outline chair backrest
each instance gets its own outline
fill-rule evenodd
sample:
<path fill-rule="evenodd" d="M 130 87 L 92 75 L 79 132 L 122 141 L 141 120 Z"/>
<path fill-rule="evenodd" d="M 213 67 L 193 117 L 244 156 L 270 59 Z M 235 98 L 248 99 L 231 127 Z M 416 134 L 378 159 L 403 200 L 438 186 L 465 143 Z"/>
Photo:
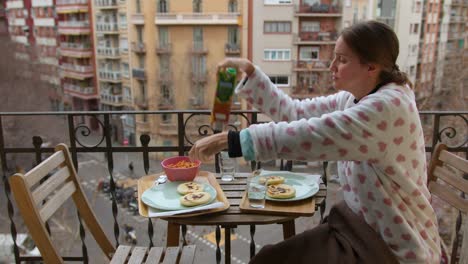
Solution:
<path fill-rule="evenodd" d="M 468 180 L 462 178 L 463 174 L 468 173 L 468 161 L 454 154 L 447 151 L 447 146 L 443 144 L 439 144 L 433 154 L 428 173 L 429 189 L 432 194 L 437 196 L 461 211 L 461 212 L 468 213 L 468 200 L 463 198 L 450 188 L 437 181 L 438 179 L 442 180 L 447 184 L 468 195 Z M 449 169 L 444 165 L 447 165 L 457 170 L 462 172 L 461 174 Z"/>
<path fill-rule="evenodd" d="M 110 259 L 115 250 L 115 248 L 105 234 L 95 215 L 90 206 L 77 177 L 76 171 L 72 162 L 68 148 L 65 144 L 60 144 L 55 147 L 56 152 L 38 165 L 25 174 L 17 173 L 10 177 L 9 182 L 18 207 L 26 225 L 43 258 L 46 263 L 63 263 L 63 258 L 59 255 L 59 251 L 53 243 L 45 225 L 46 221 L 71 197 L 78 211 L 80 216 L 106 256 Z"/>
<path fill-rule="evenodd" d="M 468 181 L 462 177 L 468 173 L 468 160 L 462 158 L 454 154 L 447 151 L 447 146 L 443 144 L 439 144 L 433 154 L 428 173 L 429 190 L 433 195 L 437 196 L 454 207 L 456 208 L 466 216 L 468 213 L 468 199 L 464 199 L 464 196 L 459 195 L 453 188 L 454 188 L 468 195 Z M 458 234 L 460 230 L 462 219 L 462 214 L 459 213 L 452 243 L 452 251 L 450 255 L 450 263 L 457 263 L 458 247 L 460 242 Z M 464 237 L 461 244 L 460 259 L 461 259 L 466 257 L 467 251 L 463 249 L 468 243 L 468 237 Z M 442 184 L 437 179 L 443 180 L 446 184 Z M 468 229 L 464 230 L 465 234 L 468 234 Z M 454 187 L 449 189 L 448 185 Z M 468 226 L 464 225 L 464 228 L 467 229 Z"/>

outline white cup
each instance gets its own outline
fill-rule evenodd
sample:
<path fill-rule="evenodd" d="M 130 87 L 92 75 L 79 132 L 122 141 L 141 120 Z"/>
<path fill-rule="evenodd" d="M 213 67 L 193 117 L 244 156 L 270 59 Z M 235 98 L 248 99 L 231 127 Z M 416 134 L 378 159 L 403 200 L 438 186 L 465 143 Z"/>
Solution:
<path fill-rule="evenodd" d="M 230 158 L 228 152 L 226 151 L 221 151 L 219 157 L 219 163 L 221 178 L 222 181 L 230 181 L 234 180 L 236 171 L 237 169 L 237 163 L 235 158 Z"/>

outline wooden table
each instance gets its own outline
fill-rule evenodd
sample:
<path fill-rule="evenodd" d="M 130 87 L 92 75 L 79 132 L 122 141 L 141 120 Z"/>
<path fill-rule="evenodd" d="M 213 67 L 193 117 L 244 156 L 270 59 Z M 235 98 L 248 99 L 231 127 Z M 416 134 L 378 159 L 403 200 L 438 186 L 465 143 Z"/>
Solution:
<path fill-rule="evenodd" d="M 221 252 L 219 246 L 221 236 L 220 227 L 225 228 L 225 263 L 229 264 L 231 259 L 231 229 L 241 225 L 250 225 L 251 236 L 250 256 L 255 255 L 255 243 L 253 238 L 255 231 L 255 225 L 277 224 L 281 224 L 283 228 L 283 238 L 286 239 L 295 235 L 295 224 L 294 220 L 301 215 L 287 216 L 288 215 L 261 214 L 253 214 L 244 212 L 239 208 L 245 188 L 247 178 L 250 173 L 237 173 L 235 179 L 230 182 L 223 182 L 217 174 L 217 180 L 229 201 L 231 207 L 227 210 L 222 212 L 205 215 L 179 218 L 171 217 L 162 218 L 168 222 L 167 239 L 167 246 L 175 246 L 179 245 L 180 231 L 182 228 L 183 240 L 185 244 L 186 225 L 195 225 L 216 226 L 216 242 L 217 244 L 216 257 L 217 264 L 221 262 Z M 315 209 L 320 209 L 322 215 L 325 206 L 326 186 L 321 183 L 319 192 L 312 198 L 315 199 Z M 310 213 L 306 215 L 310 216 Z"/>

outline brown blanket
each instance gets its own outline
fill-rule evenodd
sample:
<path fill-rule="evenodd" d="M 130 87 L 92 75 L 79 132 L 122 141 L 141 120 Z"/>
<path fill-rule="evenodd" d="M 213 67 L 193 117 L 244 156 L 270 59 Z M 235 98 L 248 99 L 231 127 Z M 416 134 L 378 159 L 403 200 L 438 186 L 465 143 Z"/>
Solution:
<path fill-rule="evenodd" d="M 355 214 L 351 210 L 343 201 L 332 208 L 326 222 L 311 230 L 306 231 L 291 238 L 274 245 L 268 245 L 262 248 L 260 251 L 250 262 L 255 264 L 292 263 L 296 264 L 311 263 L 346 264 L 350 263 L 388 264 L 399 263 L 387 245 L 371 227 Z"/>

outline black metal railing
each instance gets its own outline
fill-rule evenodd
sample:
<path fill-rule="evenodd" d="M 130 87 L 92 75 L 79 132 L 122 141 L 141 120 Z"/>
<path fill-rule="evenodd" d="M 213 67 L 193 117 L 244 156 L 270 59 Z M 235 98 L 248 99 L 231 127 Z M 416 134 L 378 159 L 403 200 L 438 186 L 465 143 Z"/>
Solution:
<path fill-rule="evenodd" d="M 150 170 L 150 156 L 159 153 L 173 152 L 183 156 L 197 139 L 215 133 L 209 123 L 210 110 L 172 111 L 114 111 L 82 112 L 0 112 L 0 158 L 7 213 L 9 221 L 10 233 L 14 242 L 13 250 L 16 262 L 36 260 L 41 258 L 21 255 L 16 240 L 18 229 L 15 220 L 16 209 L 13 204 L 8 179 L 18 168 L 30 169 L 31 163 L 22 165 L 20 161 L 11 158 L 16 155 L 29 155 L 33 160 L 33 165 L 38 164 L 43 158 L 44 154 L 51 154 L 54 150 L 52 146 L 60 142 L 46 143 L 50 139 L 40 135 L 51 134 L 47 129 L 60 129 L 58 139 L 53 139 L 68 144 L 75 167 L 78 169 L 78 158 L 80 153 L 103 153 L 106 158 L 110 192 L 112 203 L 111 208 L 113 220 L 113 232 L 116 244 L 119 244 L 120 232 L 120 226 L 118 220 L 119 210 L 116 199 L 116 183 L 114 169 L 114 157 L 119 153 L 140 153 L 144 172 L 148 174 Z M 468 157 L 468 111 L 454 111 L 444 112 L 428 111 L 420 113 L 426 139 L 426 153 L 432 153 L 437 142 L 442 142 L 448 145 L 450 151 L 463 153 Z M 132 146 L 119 144 L 121 136 L 116 129 L 123 129 L 127 126 L 125 117 L 133 114 L 135 121 L 137 116 L 146 116 L 146 120 L 154 116 L 156 121 L 162 115 L 170 115 L 175 116 L 177 139 L 173 145 L 159 145 L 149 144 L 158 137 L 146 134 L 136 135 L 136 144 Z M 228 128 L 237 130 L 248 125 L 258 123 L 258 111 L 232 111 L 232 123 Z M 68 260 L 78 260 L 87 263 L 87 249 L 84 241 L 85 233 L 80 221 L 80 235 L 82 246 L 82 257 L 69 257 Z M 153 245 L 154 228 L 152 220 L 148 220 L 148 232 L 149 246 Z M 291 170 L 294 162 L 289 161 L 282 164 L 280 169 L 286 169 Z M 251 169 L 259 168 L 259 164 L 251 163 Z M 33 129 L 39 123 L 46 126 Z M 54 128 L 53 123 L 60 123 L 59 128 Z M 48 118 L 51 120 L 43 121 L 39 118 Z M 215 171 L 220 172 L 216 165 Z"/>

